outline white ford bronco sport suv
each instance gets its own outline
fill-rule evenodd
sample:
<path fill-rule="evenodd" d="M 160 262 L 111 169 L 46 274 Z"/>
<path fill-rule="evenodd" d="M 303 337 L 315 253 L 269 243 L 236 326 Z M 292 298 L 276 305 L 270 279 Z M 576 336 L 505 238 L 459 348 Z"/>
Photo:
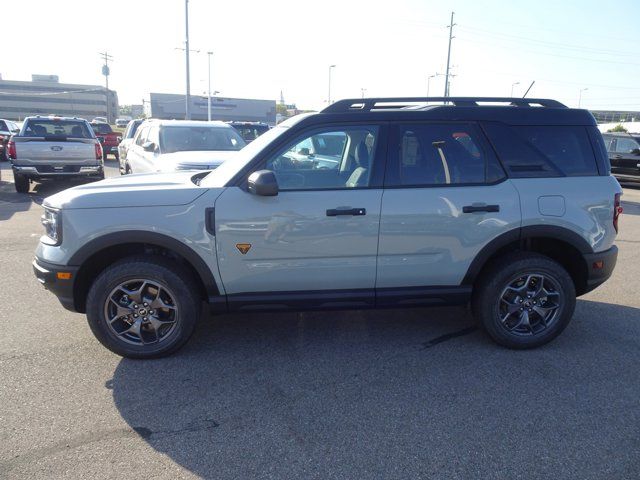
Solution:
<path fill-rule="evenodd" d="M 239 152 L 238 158 L 213 171 L 125 176 L 69 189 L 45 199 L 43 221 L 46 231 L 37 248 L 33 266 L 36 276 L 69 310 L 86 313 L 93 333 L 106 347 L 125 357 L 144 358 L 166 355 L 181 347 L 193 332 L 203 300 L 216 312 L 381 308 L 470 303 L 475 316 L 495 342 L 511 348 L 530 348 L 545 344 L 562 332 L 572 317 L 576 298 L 606 281 L 614 270 L 621 187 L 611 174 L 606 149 L 593 117 L 585 110 L 570 109 L 553 100 L 498 98 L 387 98 L 338 101 L 319 113 L 296 116 L 261 136 Z M 322 150 L 321 158 L 302 146 L 311 144 Z"/>

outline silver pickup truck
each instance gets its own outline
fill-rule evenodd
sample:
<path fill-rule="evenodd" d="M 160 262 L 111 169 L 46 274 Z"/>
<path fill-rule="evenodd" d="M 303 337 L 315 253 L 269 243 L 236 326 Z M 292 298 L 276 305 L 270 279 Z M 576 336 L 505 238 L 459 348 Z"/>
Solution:
<path fill-rule="evenodd" d="M 11 139 L 8 146 L 8 156 L 13 168 L 16 192 L 28 193 L 31 181 L 52 180 L 73 177 L 85 177 L 99 180 L 104 178 L 104 169 L 102 148 L 88 122 L 82 119 L 51 116 L 47 117 L 27 117 L 20 132 Z"/>

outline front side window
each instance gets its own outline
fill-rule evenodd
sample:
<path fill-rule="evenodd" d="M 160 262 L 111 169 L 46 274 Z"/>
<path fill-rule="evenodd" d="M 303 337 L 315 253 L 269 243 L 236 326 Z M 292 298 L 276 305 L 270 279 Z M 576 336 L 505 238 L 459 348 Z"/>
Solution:
<path fill-rule="evenodd" d="M 297 139 L 267 161 L 264 168 L 274 171 L 280 190 L 296 190 L 364 188 L 370 186 L 371 176 L 379 130 L 377 126 L 356 126 L 315 132 Z"/>
<path fill-rule="evenodd" d="M 493 156 L 490 161 L 491 169 L 487 168 L 489 154 L 485 148 L 477 128 L 471 124 L 408 124 L 398 126 L 397 140 L 392 146 L 392 154 L 398 159 L 391 163 L 389 175 L 386 183 L 391 186 L 431 186 L 455 184 L 479 184 L 500 179 L 503 175 Z"/>
<path fill-rule="evenodd" d="M 149 128 L 147 125 L 146 127 L 142 128 L 139 133 L 135 140 L 135 144 L 141 147 L 146 140 L 146 139 Z"/>

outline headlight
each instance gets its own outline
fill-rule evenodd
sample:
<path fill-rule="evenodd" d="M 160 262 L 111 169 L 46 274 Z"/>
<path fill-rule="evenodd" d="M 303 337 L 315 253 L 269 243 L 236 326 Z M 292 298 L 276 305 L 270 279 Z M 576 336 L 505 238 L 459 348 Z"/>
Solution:
<path fill-rule="evenodd" d="M 41 240 L 50 245 L 60 245 L 62 238 L 62 229 L 60 211 L 51 209 L 45 207 L 44 213 L 41 217 L 41 222 L 45 229 L 45 236 Z M 46 241 L 48 239 L 51 241 Z"/>

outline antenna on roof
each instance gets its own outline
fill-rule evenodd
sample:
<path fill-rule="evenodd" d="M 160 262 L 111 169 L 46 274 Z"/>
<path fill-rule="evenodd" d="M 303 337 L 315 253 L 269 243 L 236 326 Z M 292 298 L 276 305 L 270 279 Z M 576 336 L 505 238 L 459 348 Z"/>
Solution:
<path fill-rule="evenodd" d="M 525 98 L 528 93 L 531 89 L 535 82 L 535 79 L 530 85 L 524 94 L 522 98 Z"/>

